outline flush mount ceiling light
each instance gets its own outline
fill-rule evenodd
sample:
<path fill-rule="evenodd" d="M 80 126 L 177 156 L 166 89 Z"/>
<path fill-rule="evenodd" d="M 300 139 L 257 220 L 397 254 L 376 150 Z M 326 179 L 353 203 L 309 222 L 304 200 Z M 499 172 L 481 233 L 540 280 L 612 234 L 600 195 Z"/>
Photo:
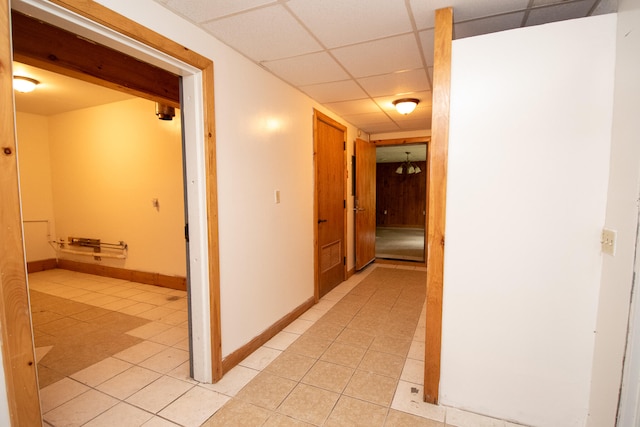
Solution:
<path fill-rule="evenodd" d="M 25 93 L 32 92 L 40 82 L 36 80 L 31 78 L 20 76 L 13 76 L 13 83 L 14 89 L 21 93 Z"/>
<path fill-rule="evenodd" d="M 398 112 L 399 113 L 405 115 L 409 114 L 414 111 L 419 102 L 419 100 L 415 98 L 404 98 L 393 101 L 393 104 Z"/>
<path fill-rule="evenodd" d="M 397 168 L 395 172 L 400 175 L 404 173 L 409 174 L 417 174 L 421 172 L 421 170 L 419 166 L 409 161 L 409 157 L 410 153 L 409 152 L 405 152 L 407 156 L 407 160 L 404 162 Z"/>

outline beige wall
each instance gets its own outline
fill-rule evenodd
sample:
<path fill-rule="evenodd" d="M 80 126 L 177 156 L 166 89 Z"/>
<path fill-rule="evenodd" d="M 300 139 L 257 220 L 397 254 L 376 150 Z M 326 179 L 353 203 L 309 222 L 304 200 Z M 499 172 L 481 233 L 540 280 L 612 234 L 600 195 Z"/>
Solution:
<path fill-rule="evenodd" d="M 91 257 L 63 254 L 59 257 L 124 268 L 180 276 L 186 275 L 186 251 L 184 237 L 184 213 L 181 134 L 179 117 L 171 121 L 159 121 L 154 114 L 154 103 L 139 98 L 97 107 L 46 117 L 23 114 L 18 115 L 19 150 L 26 155 L 20 157 L 24 219 L 39 218 L 52 211 L 55 222 L 54 239 L 66 239 L 70 236 L 96 238 L 106 242 L 125 241 L 129 246 L 128 258 L 123 260 L 105 258 L 97 262 Z M 46 185 L 50 169 L 50 202 L 40 195 Z M 152 199 L 159 199 L 159 210 L 152 205 Z M 27 240 L 27 253 L 32 252 L 32 244 Z M 38 238 L 38 247 L 43 242 Z"/>
<path fill-rule="evenodd" d="M 49 141 L 49 121 L 47 117 L 24 113 L 16 113 L 17 136 L 19 140 L 18 151 L 21 193 L 22 213 L 24 226 L 26 255 L 27 261 L 31 261 L 55 258 L 55 251 L 48 243 L 48 239 L 54 235 L 54 218 L 52 192 Z"/>

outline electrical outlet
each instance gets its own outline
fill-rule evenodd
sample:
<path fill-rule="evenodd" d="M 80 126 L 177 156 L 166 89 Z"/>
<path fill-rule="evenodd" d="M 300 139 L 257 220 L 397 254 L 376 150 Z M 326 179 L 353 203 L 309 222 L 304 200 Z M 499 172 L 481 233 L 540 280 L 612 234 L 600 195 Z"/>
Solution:
<path fill-rule="evenodd" d="M 608 254 L 614 256 L 616 247 L 616 236 L 617 232 L 615 230 L 604 228 L 602 232 L 601 243 L 601 249 L 603 253 Z"/>

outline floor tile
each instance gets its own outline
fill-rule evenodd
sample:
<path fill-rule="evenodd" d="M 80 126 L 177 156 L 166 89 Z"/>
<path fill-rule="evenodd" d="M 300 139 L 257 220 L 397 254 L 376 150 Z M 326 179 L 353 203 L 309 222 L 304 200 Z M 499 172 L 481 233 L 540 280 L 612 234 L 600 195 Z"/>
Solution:
<path fill-rule="evenodd" d="M 400 356 L 387 353 L 378 352 L 373 350 L 368 350 L 357 369 L 361 370 L 371 372 L 381 375 L 387 376 L 398 379 L 403 371 L 403 366 L 405 366 L 405 358 Z"/>
<path fill-rule="evenodd" d="M 202 427 L 223 427 L 230 426 L 257 427 L 262 426 L 272 413 L 260 407 L 236 399 L 232 399 L 203 424 Z"/>
<path fill-rule="evenodd" d="M 270 363 L 278 357 L 282 352 L 278 350 L 273 349 L 262 346 L 255 351 L 239 363 L 242 366 L 258 370 L 262 370 Z"/>
<path fill-rule="evenodd" d="M 129 369 L 121 373 L 99 385 L 97 389 L 105 393 L 118 399 L 123 400 L 137 392 L 159 378 L 161 374 L 138 366 L 134 366 Z"/>
<path fill-rule="evenodd" d="M 283 331 L 292 333 L 301 334 L 303 333 L 312 326 L 314 322 L 307 320 L 298 318 L 291 323 L 283 329 Z"/>
<path fill-rule="evenodd" d="M 298 384 L 291 392 L 280 406 L 278 412 L 292 417 L 298 420 L 304 421 L 316 425 L 322 425 L 329 415 L 340 395 L 339 394 L 304 384 Z"/>
<path fill-rule="evenodd" d="M 334 342 L 324 353 L 320 358 L 321 360 L 342 365 L 353 368 L 357 368 L 365 353 L 365 348 L 357 347 L 342 343 Z"/>
<path fill-rule="evenodd" d="M 89 386 L 94 387 L 130 368 L 132 365 L 125 361 L 109 357 L 70 376 L 73 379 Z"/>
<path fill-rule="evenodd" d="M 420 385 L 424 385 L 424 362 L 422 361 L 407 358 L 402 371 L 401 378 L 404 381 Z"/>
<path fill-rule="evenodd" d="M 222 394 L 196 386 L 188 391 L 161 411 L 158 415 L 168 419 L 180 425 L 191 427 L 198 427 L 209 418 L 231 398 Z"/>
<path fill-rule="evenodd" d="M 422 342 L 414 340 L 411 344 L 407 357 L 407 358 L 422 361 L 424 361 L 425 355 L 425 344 L 423 340 Z"/>
<path fill-rule="evenodd" d="M 352 329 L 347 326 L 336 339 L 337 342 L 341 342 L 360 347 L 368 348 L 371 344 L 376 336 L 364 331 Z"/>
<path fill-rule="evenodd" d="M 334 392 L 341 393 L 349 382 L 355 370 L 352 368 L 322 361 L 318 361 L 303 378 L 300 382 Z"/>
<path fill-rule="evenodd" d="M 396 390 L 397 380 L 393 378 L 379 375 L 374 373 L 356 370 L 349 383 L 345 389 L 344 394 L 349 396 L 367 401 L 378 405 L 389 406 Z"/>
<path fill-rule="evenodd" d="M 436 421 L 392 409 L 388 413 L 384 426 L 387 427 L 405 427 L 409 426 L 416 427 L 446 427 L 443 422 Z"/>
<path fill-rule="evenodd" d="M 189 352 L 170 347 L 145 360 L 139 364 L 139 366 L 162 373 L 166 373 L 174 369 L 189 359 Z"/>
<path fill-rule="evenodd" d="M 308 427 L 313 426 L 313 424 L 307 423 L 282 414 L 274 413 L 269 418 L 261 427 Z"/>
<path fill-rule="evenodd" d="M 95 390 L 90 390 L 44 414 L 44 420 L 55 426 L 63 426 L 67 427 L 80 426 L 104 412 L 118 403 L 118 400 L 99 392 Z"/>
<path fill-rule="evenodd" d="M 150 357 L 159 353 L 167 348 L 167 346 L 149 341 L 143 341 L 139 343 L 113 355 L 114 358 L 121 359 L 133 364 L 137 364 L 149 358 Z"/>
<path fill-rule="evenodd" d="M 423 401 L 423 387 L 418 384 L 413 384 L 400 380 L 391 405 L 393 409 L 437 421 L 444 422 L 446 409 L 444 407 L 430 404 Z"/>
<path fill-rule="evenodd" d="M 305 334 L 303 335 L 288 347 L 287 351 L 292 352 L 306 356 L 316 358 L 320 358 L 324 352 L 328 349 L 332 342 L 329 340 L 319 338 Z"/>
<path fill-rule="evenodd" d="M 176 327 L 172 327 L 162 332 L 147 339 L 150 341 L 169 346 L 173 345 L 188 338 L 188 330 L 182 328 Z"/>
<path fill-rule="evenodd" d="M 141 408 L 154 414 L 161 410 L 190 389 L 194 387 L 194 385 L 166 376 L 163 376 L 126 399 L 126 402 Z"/>
<path fill-rule="evenodd" d="M 141 426 L 142 427 L 181 427 L 176 424 L 157 416 L 155 416 Z"/>
<path fill-rule="evenodd" d="M 59 381 L 41 389 L 40 393 L 41 409 L 42 413 L 46 413 L 55 408 L 68 401 L 89 390 L 87 386 L 71 379 L 66 377 Z"/>
<path fill-rule="evenodd" d="M 297 384 L 295 381 L 290 380 L 263 372 L 258 375 L 241 390 L 237 393 L 236 398 L 269 410 L 275 410 L 289 394 Z"/>
<path fill-rule="evenodd" d="M 281 331 L 264 344 L 264 346 L 270 348 L 282 351 L 286 350 L 292 343 L 300 337 L 300 335 L 292 333 Z"/>
<path fill-rule="evenodd" d="M 237 365 L 223 376 L 221 380 L 214 384 L 202 384 L 202 386 L 207 388 L 229 396 L 234 396 L 257 375 L 258 375 L 260 371 L 249 368 L 239 365 Z"/>
<path fill-rule="evenodd" d="M 191 376 L 190 362 L 187 360 L 181 364 L 177 367 L 173 369 L 166 374 L 167 375 L 180 380 L 194 384 L 200 384 L 198 381 L 194 380 Z"/>
<path fill-rule="evenodd" d="M 147 339 L 167 330 L 171 328 L 171 326 L 160 322 L 151 322 L 131 330 L 127 331 L 127 334 L 143 339 Z"/>
<path fill-rule="evenodd" d="M 316 359 L 290 352 L 285 351 L 267 366 L 265 367 L 264 371 L 276 375 L 293 380 L 298 381 L 307 373 L 316 360 Z"/>
<path fill-rule="evenodd" d="M 84 427 L 103 427 L 126 426 L 140 426 L 153 417 L 153 414 L 123 402 L 120 402 L 97 417 L 85 424 Z"/>
<path fill-rule="evenodd" d="M 361 427 L 383 427 L 387 413 L 387 407 L 374 404 L 346 396 L 342 396 L 337 403 L 334 409 L 325 424 L 328 427 L 342 427 L 346 426 Z"/>

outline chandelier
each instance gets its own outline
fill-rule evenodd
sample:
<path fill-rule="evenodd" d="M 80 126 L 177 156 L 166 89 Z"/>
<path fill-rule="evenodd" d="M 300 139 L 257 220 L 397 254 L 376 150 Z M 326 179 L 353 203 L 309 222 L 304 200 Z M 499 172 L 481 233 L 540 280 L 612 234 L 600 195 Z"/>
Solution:
<path fill-rule="evenodd" d="M 405 152 L 407 156 L 407 160 L 404 162 L 397 168 L 395 172 L 398 174 L 404 174 L 402 173 L 411 174 L 417 174 L 421 172 L 421 170 L 419 166 L 409 161 L 409 157 L 410 153 L 409 152 Z"/>

